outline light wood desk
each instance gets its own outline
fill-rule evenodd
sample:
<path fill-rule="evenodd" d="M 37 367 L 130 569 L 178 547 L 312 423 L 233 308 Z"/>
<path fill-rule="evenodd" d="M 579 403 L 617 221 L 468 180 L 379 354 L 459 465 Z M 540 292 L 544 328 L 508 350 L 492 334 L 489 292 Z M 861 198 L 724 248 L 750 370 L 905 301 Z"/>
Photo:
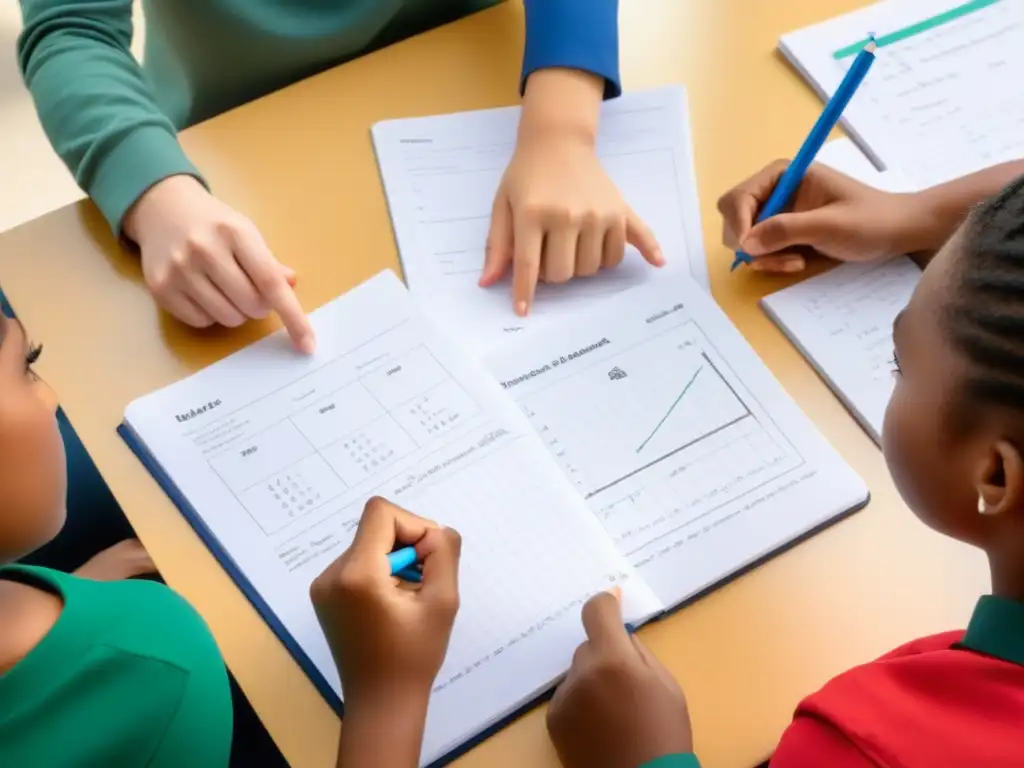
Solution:
<path fill-rule="evenodd" d="M 720 223 L 714 204 L 719 193 L 768 161 L 796 150 L 821 108 L 818 100 L 773 50 L 780 33 L 859 6 L 858 0 L 622 0 L 621 22 L 623 78 L 631 89 L 681 81 L 689 88 L 706 244 L 715 296 L 788 390 L 869 484 L 874 501 L 864 510 L 643 633 L 642 637 L 685 685 L 693 715 L 698 750 L 708 767 L 749 766 L 768 756 L 799 698 L 838 672 L 912 637 L 961 625 L 988 581 L 981 559 L 929 532 L 907 512 L 893 488 L 880 453 L 757 306 L 757 298 L 782 283 L 744 271 L 728 274 L 729 255 L 718 243 Z M 209 622 L 230 665 L 288 759 L 298 768 L 330 766 L 339 721 L 114 431 L 127 402 L 218 359 L 272 329 L 268 323 L 236 332 L 192 333 L 159 316 L 143 287 L 136 259 L 120 252 L 92 206 L 81 202 L 0 236 L 0 278 L 33 338 L 47 345 L 40 372 L 56 387 L 72 421 L 169 583 L 186 595 Z M 520 5 L 507 4 L 308 80 L 185 132 L 181 140 L 221 197 L 253 218 L 281 259 L 299 270 L 299 298 L 311 310 L 387 266 L 397 266 L 396 250 L 367 130 L 378 119 L 514 104 L 523 37 Z M 538 709 L 465 756 L 461 766 L 555 766 Z"/>

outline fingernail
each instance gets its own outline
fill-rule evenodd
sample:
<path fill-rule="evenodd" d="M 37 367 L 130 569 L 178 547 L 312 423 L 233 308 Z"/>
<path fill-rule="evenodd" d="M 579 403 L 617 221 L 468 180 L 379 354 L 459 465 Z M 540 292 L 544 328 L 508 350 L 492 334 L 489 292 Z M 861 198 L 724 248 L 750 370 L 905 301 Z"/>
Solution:
<path fill-rule="evenodd" d="M 615 585 L 607 591 L 614 596 L 617 601 L 621 602 L 622 598 L 622 591 L 621 586 Z"/>
<path fill-rule="evenodd" d="M 782 265 L 782 271 L 786 273 L 794 273 L 802 271 L 804 267 L 804 263 L 799 259 L 785 260 Z"/>
<path fill-rule="evenodd" d="M 315 338 L 310 334 L 302 336 L 299 340 L 299 347 L 300 351 L 307 355 L 312 354 L 315 350 L 316 345 Z"/>
<path fill-rule="evenodd" d="M 750 268 L 755 271 L 762 272 L 764 271 L 765 267 L 764 263 L 754 258 L 749 264 Z"/>
<path fill-rule="evenodd" d="M 515 312 L 518 316 L 522 317 L 526 317 L 528 312 L 528 306 L 526 301 L 518 301 L 515 306 Z"/>
<path fill-rule="evenodd" d="M 756 235 L 751 235 L 741 242 L 741 249 L 751 255 L 759 255 L 763 250 L 762 244 Z"/>
<path fill-rule="evenodd" d="M 655 266 L 660 267 L 664 266 L 666 262 L 663 253 L 660 248 L 655 250 L 653 255 L 654 261 Z"/>

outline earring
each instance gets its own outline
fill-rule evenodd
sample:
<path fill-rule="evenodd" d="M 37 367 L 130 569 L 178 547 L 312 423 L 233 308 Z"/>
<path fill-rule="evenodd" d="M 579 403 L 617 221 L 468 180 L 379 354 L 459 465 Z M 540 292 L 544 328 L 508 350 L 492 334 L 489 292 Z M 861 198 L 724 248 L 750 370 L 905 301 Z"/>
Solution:
<path fill-rule="evenodd" d="M 992 514 L 988 507 L 987 503 L 982 495 L 979 491 L 978 500 L 978 513 L 982 515 L 988 515 Z"/>

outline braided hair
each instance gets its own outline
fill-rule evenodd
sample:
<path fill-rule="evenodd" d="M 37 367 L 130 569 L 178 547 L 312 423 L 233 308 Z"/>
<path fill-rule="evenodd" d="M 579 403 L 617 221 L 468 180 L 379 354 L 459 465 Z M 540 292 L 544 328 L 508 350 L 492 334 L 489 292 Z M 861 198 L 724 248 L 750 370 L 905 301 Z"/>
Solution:
<path fill-rule="evenodd" d="M 965 383 L 968 397 L 973 403 L 996 404 L 1024 411 L 1024 175 L 972 212 L 960 235 L 961 254 L 952 276 L 952 300 L 946 307 L 942 321 L 955 349 L 971 364 Z"/>

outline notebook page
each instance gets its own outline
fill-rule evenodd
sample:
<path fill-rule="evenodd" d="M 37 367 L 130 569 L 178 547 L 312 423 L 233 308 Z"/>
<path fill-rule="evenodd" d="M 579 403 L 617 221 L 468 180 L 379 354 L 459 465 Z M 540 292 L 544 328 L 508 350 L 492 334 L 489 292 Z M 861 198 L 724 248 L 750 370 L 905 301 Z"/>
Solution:
<path fill-rule="evenodd" d="M 820 525 L 866 501 L 867 489 L 792 401 L 714 301 L 687 276 L 677 275 L 617 295 L 583 317 L 544 334 L 531 334 L 486 358 L 489 368 L 526 415 L 576 489 L 634 567 L 667 606 L 682 602 Z"/>
<path fill-rule="evenodd" d="M 872 31 L 880 44 L 875 64 L 845 112 L 844 125 L 881 168 L 901 167 L 915 182 L 923 186 L 940 183 L 989 166 L 1024 156 L 1024 3 L 1014 0 L 889 0 L 783 36 L 779 47 L 824 97 L 833 94 L 854 58 L 851 50 Z"/>
<path fill-rule="evenodd" d="M 762 306 L 818 370 L 876 443 L 880 443 L 885 411 L 894 388 L 892 325 L 897 315 L 906 305 L 921 275 L 920 269 L 908 257 L 902 256 L 889 261 L 864 264 L 845 264 L 762 299 Z"/>
<path fill-rule="evenodd" d="M 660 270 L 652 269 L 631 246 L 619 268 L 563 285 L 540 285 L 528 320 L 513 313 L 510 291 L 511 277 L 488 290 L 478 287 L 493 200 L 514 146 L 520 108 L 505 108 L 376 123 L 372 135 L 405 275 L 410 291 L 445 328 L 476 354 L 486 353 L 525 327 L 549 327 L 599 299 L 644 282 L 671 268 L 690 273 L 705 288 L 709 287 L 701 229 L 686 98 L 682 88 L 673 86 L 623 95 L 603 104 L 597 150 L 600 160 L 625 199 L 656 234 L 670 265 Z"/>
<path fill-rule="evenodd" d="M 530 699 L 565 671 L 583 635 L 579 609 L 590 593 L 623 581 L 627 612 L 641 618 L 659 607 L 559 472 L 526 421 L 479 365 L 458 354 L 414 309 L 406 291 L 394 274 L 387 271 L 310 315 L 320 343 L 313 357 L 300 357 L 278 333 L 182 381 L 133 402 L 125 415 L 130 425 L 335 691 L 341 694 L 335 668 L 308 598 L 309 583 L 348 546 L 365 501 L 375 494 L 459 530 L 464 538 L 460 575 L 461 606 L 447 657 L 433 690 L 422 755 L 427 765 Z"/>
<path fill-rule="evenodd" d="M 888 192 L 901 193 L 917 191 L 920 187 L 911 180 L 900 169 L 891 169 L 884 171 L 878 171 L 871 162 L 850 139 L 840 138 L 826 143 L 816 158 L 816 162 L 821 163 L 841 172 L 863 183 Z"/>
<path fill-rule="evenodd" d="M 818 371 L 867 432 L 879 443 L 885 411 L 894 387 L 892 325 L 896 316 L 908 302 L 922 272 L 907 256 L 888 261 L 865 264 L 844 264 L 765 297 L 761 306 Z M 878 172 L 850 141 L 841 139 L 828 143 L 819 155 L 819 160 L 867 184 L 893 192 L 914 191 L 914 184 L 897 170 Z"/>

